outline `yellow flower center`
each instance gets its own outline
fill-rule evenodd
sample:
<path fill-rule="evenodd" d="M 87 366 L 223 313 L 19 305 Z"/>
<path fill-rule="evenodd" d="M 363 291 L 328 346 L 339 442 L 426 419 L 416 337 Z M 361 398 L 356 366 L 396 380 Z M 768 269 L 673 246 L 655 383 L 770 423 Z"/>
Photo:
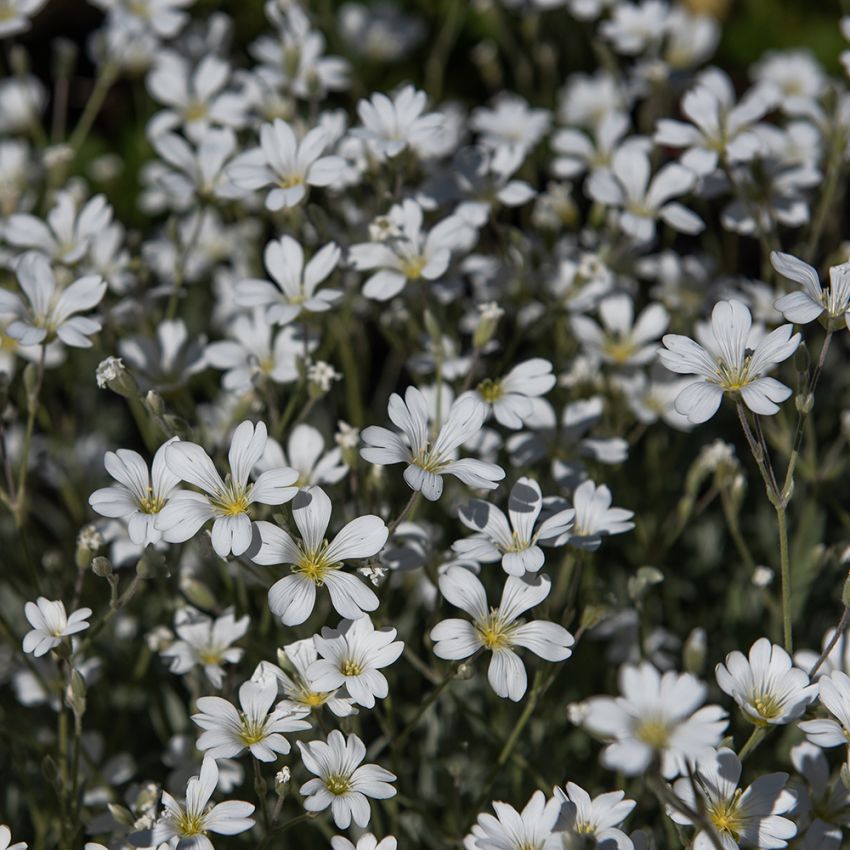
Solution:
<path fill-rule="evenodd" d="M 739 800 L 742 792 L 738 788 L 731 799 L 721 800 L 708 807 L 707 813 L 714 827 L 721 833 L 727 833 L 737 836 L 743 826 L 743 820 L 739 808 Z"/>
<path fill-rule="evenodd" d="M 181 836 L 194 836 L 203 834 L 204 816 L 197 814 L 191 814 L 184 811 L 178 819 L 177 824 L 178 831 Z"/>
<path fill-rule="evenodd" d="M 772 695 L 767 693 L 763 693 L 755 696 L 752 701 L 752 705 L 762 717 L 769 720 L 775 718 L 781 714 L 782 708 L 780 702 Z"/>
<path fill-rule="evenodd" d="M 210 501 L 218 516 L 235 516 L 247 513 L 250 502 L 250 495 L 251 485 L 244 487 L 234 484 L 228 476 L 224 490 L 216 494 Z"/>
<path fill-rule="evenodd" d="M 483 645 L 490 650 L 504 649 L 512 646 L 511 634 L 513 630 L 513 624 L 504 623 L 498 612 L 491 609 L 490 615 L 475 626 Z"/>
<path fill-rule="evenodd" d="M 499 381 L 495 381 L 491 379 L 486 379 L 477 386 L 477 391 L 484 401 L 491 404 L 499 400 L 503 394 L 503 390 Z"/>
<path fill-rule="evenodd" d="M 635 735 L 636 738 L 654 749 L 662 749 L 666 747 L 669 740 L 670 732 L 667 724 L 658 719 L 647 719 L 640 724 L 637 729 Z"/>
<path fill-rule="evenodd" d="M 286 189 L 295 187 L 304 183 L 303 177 L 299 175 L 288 175 L 278 179 L 278 186 L 281 188 Z"/>
<path fill-rule="evenodd" d="M 324 704 L 328 699 L 330 695 L 329 693 L 315 692 L 306 692 L 302 697 L 301 702 L 306 705 L 312 708 L 318 707 Z"/>
<path fill-rule="evenodd" d="M 159 497 L 154 495 L 152 486 L 148 484 L 147 491 L 147 496 L 138 502 L 139 509 L 146 514 L 156 514 L 165 506 L 165 500 Z"/>
<path fill-rule="evenodd" d="M 327 558 L 326 553 L 329 543 L 325 540 L 318 551 L 303 551 L 300 559 L 292 568 L 293 572 L 303 575 L 319 586 L 323 584 L 325 578 L 329 572 L 341 568 L 342 562 L 334 563 Z"/>
<path fill-rule="evenodd" d="M 198 652 L 198 658 L 203 665 L 215 665 L 221 663 L 221 650 L 214 648 L 208 648 Z"/>
<path fill-rule="evenodd" d="M 614 363 L 623 364 L 633 355 L 635 348 L 632 342 L 626 339 L 608 338 L 605 343 L 604 350 Z"/>
<path fill-rule="evenodd" d="M 325 785 L 328 791 L 336 796 L 345 795 L 351 788 L 351 783 L 349 777 L 342 775 L 336 774 L 328 777 L 325 781 Z"/>
<path fill-rule="evenodd" d="M 426 265 L 426 259 L 421 256 L 415 256 L 401 260 L 401 271 L 408 279 L 417 279 L 421 277 L 421 274 Z"/>
<path fill-rule="evenodd" d="M 352 659 L 345 659 L 340 666 L 340 671 L 342 675 L 347 677 L 351 676 L 352 677 L 361 675 L 364 669 L 363 665 Z"/>
<path fill-rule="evenodd" d="M 266 738 L 265 721 L 257 722 L 249 720 L 242 714 L 242 728 L 239 734 L 239 738 L 247 747 L 258 743 Z"/>
<path fill-rule="evenodd" d="M 192 122 L 199 121 L 206 117 L 207 113 L 207 108 L 206 104 L 199 102 L 195 102 L 189 104 L 184 113 L 184 117 L 187 122 Z"/>

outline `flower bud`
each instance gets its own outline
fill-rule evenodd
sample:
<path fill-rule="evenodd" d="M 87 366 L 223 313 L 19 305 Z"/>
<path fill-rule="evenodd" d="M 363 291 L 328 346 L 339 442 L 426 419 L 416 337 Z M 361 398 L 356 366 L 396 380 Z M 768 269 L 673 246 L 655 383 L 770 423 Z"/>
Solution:
<path fill-rule="evenodd" d="M 82 528 L 77 539 L 77 547 L 75 557 L 75 561 L 78 569 L 82 570 L 87 568 L 98 549 L 103 545 L 103 537 L 93 525 L 88 525 Z"/>
<path fill-rule="evenodd" d="M 842 589 L 841 600 L 844 607 L 850 607 L 850 572 L 848 572 L 848 575 L 845 581 Z"/>
<path fill-rule="evenodd" d="M 686 671 L 695 675 L 701 675 L 705 664 L 707 649 L 707 637 L 705 629 L 697 627 L 691 631 L 686 640 L 683 650 L 683 663 Z"/>
<path fill-rule="evenodd" d="M 163 415 L 165 410 L 164 403 L 161 396 L 153 390 L 149 390 L 144 398 L 145 404 L 151 414 L 158 417 Z"/>
<path fill-rule="evenodd" d="M 291 777 L 291 772 L 289 767 L 285 766 L 275 774 L 274 787 L 275 794 L 282 799 L 287 793 Z"/>
<path fill-rule="evenodd" d="M 189 576 L 183 576 L 180 581 L 180 587 L 181 591 L 193 605 L 202 609 L 209 610 L 215 610 L 217 607 L 216 599 L 212 592 L 205 584 L 198 580 Z"/>
<path fill-rule="evenodd" d="M 111 356 L 101 361 L 96 370 L 96 378 L 97 386 L 102 389 L 108 388 L 119 395 L 128 398 L 136 398 L 139 394 L 139 388 L 133 376 L 126 367 L 121 358 Z"/>
<path fill-rule="evenodd" d="M 479 304 L 480 317 L 473 336 L 473 344 L 476 349 L 484 347 L 492 338 L 497 328 L 499 320 L 503 316 L 505 311 L 494 302 Z"/>
<path fill-rule="evenodd" d="M 91 569 L 95 575 L 102 578 L 106 578 L 112 575 L 113 567 L 110 560 L 103 556 L 98 556 L 91 560 Z"/>

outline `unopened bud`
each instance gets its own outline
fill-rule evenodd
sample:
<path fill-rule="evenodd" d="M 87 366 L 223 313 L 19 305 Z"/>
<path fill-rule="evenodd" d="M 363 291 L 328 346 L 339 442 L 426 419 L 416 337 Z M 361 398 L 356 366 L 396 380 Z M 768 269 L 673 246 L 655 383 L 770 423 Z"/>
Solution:
<path fill-rule="evenodd" d="M 766 566 L 757 566 L 753 573 L 751 580 L 754 586 L 761 588 L 767 587 L 773 582 L 775 574 L 773 570 Z"/>
<path fill-rule="evenodd" d="M 135 824 L 135 819 L 130 811 L 125 807 L 115 803 L 108 803 L 108 809 L 113 818 L 120 824 L 131 827 Z"/>
<path fill-rule="evenodd" d="M 149 390 L 145 396 L 145 404 L 149 411 L 155 416 L 162 416 L 165 410 L 165 406 L 161 396 L 153 390 Z"/>
<path fill-rule="evenodd" d="M 799 394 L 795 396 L 795 406 L 798 412 L 804 415 L 808 415 L 811 411 L 814 403 L 814 397 L 812 393 L 807 393 L 805 394 Z"/>
<path fill-rule="evenodd" d="M 75 557 L 75 561 L 78 569 L 82 570 L 88 568 L 92 559 L 98 550 L 103 544 L 103 537 L 93 525 L 86 525 L 80 532 L 77 539 L 77 547 Z"/>
<path fill-rule="evenodd" d="M 690 673 L 696 675 L 700 675 L 703 670 L 706 658 L 707 650 L 707 638 L 706 631 L 702 628 L 696 628 L 691 631 L 686 640 L 683 650 L 683 662 L 685 670 Z"/>
<path fill-rule="evenodd" d="M 317 361 L 309 366 L 307 370 L 308 390 L 311 399 L 315 399 L 320 398 L 329 392 L 333 382 L 342 378 L 342 374 L 336 372 L 332 365 L 323 361 Z"/>
<path fill-rule="evenodd" d="M 810 367 L 810 356 L 806 345 L 803 341 L 797 348 L 794 357 L 794 364 L 796 371 L 803 375 L 807 375 Z"/>
<path fill-rule="evenodd" d="M 497 328 L 499 320 L 503 316 L 505 311 L 494 302 L 477 305 L 481 314 L 473 336 L 473 344 L 476 349 L 484 347 L 492 338 Z"/>
<path fill-rule="evenodd" d="M 841 781 L 845 788 L 846 789 L 850 790 L 850 768 L 846 762 L 842 766 L 840 770 L 840 775 Z"/>
<path fill-rule="evenodd" d="M 121 358 L 115 357 L 108 357 L 99 364 L 96 370 L 96 378 L 97 386 L 102 389 L 108 388 L 117 394 L 127 398 L 136 398 L 139 394 L 139 388 L 133 376 L 127 369 Z"/>
<path fill-rule="evenodd" d="M 189 576 L 184 576 L 180 581 L 180 589 L 190 602 L 197 607 L 208 610 L 212 610 L 216 609 L 217 605 L 216 599 L 212 592 L 205 584 L 198 580 Z"/>
<path fill-rule="evenodd" d="M 96 556 L 91 563 L 91 568 L 94 574 L 102 578 L 106 578 L 112 575 L 113 567 L 110 560 L 103 556 Z"/>
<path fill-rule="evenodd" d="M 462 680 L 466 680 L 471 679 L 474 674 L 474 670 L 473 665 L 467 662 L 461 662 L 458 666 L 455 673 L 455 678 Z"/>
<path fill-rule="evenodd" d="M 282 799 L 287 793 L 291 777 L 291 772 L 289 767 L 285 766 L 275 774 L 274 787 L 275 794 Z"/>
<path fill-rule="evenodd" d="M 28 402 L 31 406 L 32 401 L 38 382 L 38 375 L 39 371 L 37 365 L 33 363 L 29 363 L 25 368 L 23 374 L 23 381 L 27 396 Z"/>

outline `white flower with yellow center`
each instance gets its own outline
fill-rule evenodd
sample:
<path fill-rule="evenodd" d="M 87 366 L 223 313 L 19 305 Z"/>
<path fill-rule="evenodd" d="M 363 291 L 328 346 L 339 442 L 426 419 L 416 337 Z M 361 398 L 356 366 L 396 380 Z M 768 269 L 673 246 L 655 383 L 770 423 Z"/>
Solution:
<path fill-rule="evenodd" d="M 789 387 L 765 375 L 774 365 L 788 359 L 796 350 L 800 341 L 800 334 L 792 335 L 793 325 L 786 324 L 771 332 L 755 345 L 752 341 L 752 321 L 749 309 L 739 300 L 717 302 L 712 312 L 711 325 L 704 335 L 703 346 L 686 336 L 668 334 L 663 337 L 664 348 L 658 352 L 662 363 L 674 373 L 696 375 L 696 380 L 679 394 L 675 403 L 675 409 L 693 423 L 704 423 L 716 413 L 724 394 L 728 393 L 742 400 L 755 414 L 772 415 L 779 411 L 778 403 L 787 399 L 793 393 Z"/>
<path fill-rule="evenodd" d="M 269 591 L 269 606 L 273 613 L 280 617 L 284 625 L 299 625 L 311 615 L 316 599 L 316 588 L 327 587 L 333 607 L 344 618 L 355 619 L 378 607 L 378 598 L 358 577 L 342 571 L 345 561 L 370 557 L 380 551 L 387 539 L 388 531 L 382 519 L 373 515 L 359 517 L 346 524 L 329 543 L 325 536 L 331 515 L 331 501 L 322 489 L 314 486 L 299 491 L 292 504 L 293 517 L 302 539 L 296 541 L 284 530 L 269 522 L 258 522 L 257 527 L 262 543 L 257 553 L 251 556 L 255 563 L 266 565 L 291 564 L 292 573 L 276 582 Z"/>
<path fill-rule="evenodd" d="M 334 183 L 342 174 L 346 166 L 345 160 L 338 156 L 323 156 L 330 139 L 327 130 L 321 126 L 311 129 L 299 140 L 290 124 L 277 118 L 272 124 L 264 124 L 260 129 L 260 147 L 237 156 L 228 168 L 228 175 L 236 187 L 247 193 L 266 187 L 271 187 L 265 201 L 268 210 L 276 211 L 293 207 L 305 200 L 308 186 L 324 187 Z"/>
<path fill-rule="evenodd" d="M 555 799 L 561 801 L 562 807 L 555 831 L 564 834 L 564 847 L 596 847 L 605 850 L 633 850 L 633 844 L 626 834 L 619 828 L 637 804 L 634 800 L 626 799 L 623 791 L 614 791 L 601 794 L 593 798 L 582 788 L 573 782 L 568 782 L 565 789 L 555 787 Z"/>
<path fill-rule="evenodd" d="M 389 784 L 397 778 L 394 774 L 375 764 L 362 764 L 366 751 L 365 744 L 355 735 L 349 735 L 347 740 L 340 731 L 334 730 L 329 734 L 327 742 L 319 741 L 307 743 L 298 742 L 304 767 L 317 777 L 303 784 L 299 790 L 304 797 L 304 809 L 309 812 L 320 812 L 330 807 L 336 827 L 347 830 L 352 820 L 360 827 L 365 827 L 371 818 L 368 798 L 387 799 L 395 796 L 396 790 Z"/>
<path fill-rule="evenodd" d="M 199 614 L 192 609 L 181 609 L 177 615 L 176 631 L 179 639 L 161 651 L 161 656 L 168 661 L 171 672 L 183 675 L 198 665 L 202 666 L 207 679 L 217 688 L 221 687 L 224 674 L 223 665 L 237 663 L 245 651 L 230 645 L 247 633 L 250 619 L 247 615 L 237 620 L 232 613 L 226 613 L 214 620 Z"/>
<path fill-rule="evenodd" d="M 484 501 L 474 500 L 460 510 L 458 515 L 463 524 L 478 533 L 454 543 L 452 548 L 461 557 L 484 563 L 500 561 L 504 571 L 510 575 L 522 576 L 527 573 L 537 573 L 544 564 L 544 554 L 540 546 L 566 542 L 575 512 L 571 509 L 561 510 L 537 524 L 544 502 L 541 490 L 536 481 L 522 476 L 512 487 L 508 504 L 508 517 L 499 509 Z"/>
<path fill-rule="evenodd" d="M 470 834 L 464 841 L 464 847 L 468 850 L 563 850 L 562 834 L 554 833 L 561 809 L 561 801 L 556 798 L 547 800 L 542 791 L 536 791 L 521 812 L 505 802 L 493 802 L 494 815 L 487 813 L 479 814 Z"/>
<path fill-rule="evenodd" d="M 669 321 L 668 313 L 661 304 L 653 303 L 647 306 L 635 320 L 633 299 L 623 293 L 604 298 L 599 306 L 600 325 L 589 317 L 580 315 L 571 317 L 572 329 L 589 356 L 615 366 L 639 366 L 648 364 L 653 360 L 659 347 L 658 340 L 667 328 Z"/>
<path fill-rule="evenodd" d="M 164 811 L 153 827 L 152 844 L 156 847 L 177 837 L 177 850 L 213 850 L 213 845 L 207 836 L 208 832 L 229 835 L 239 834 L 253 828 L 255 821 L 250 817 L 254 810 L 253 804 L 240 801 L 231 801 L 212 805 L 208 804 L 218 784 L 219 772 L 215 760 L 205 756 L 199 775 L 191 777 L 187 783 L 185 803 L 182 805 L 171 795 L 163 790 L 162 799 Z"/>
<path fill-rule="evenodd" d="M 535 576 L 533 580 L 508 576 L 498 608 L 489 608 L 482 582 L 471 571 L 459 566 L 451 566 L 439 579 L 440 592 L 449 602 L 469 614 L 473 620 L 450 619 L 440 622 L 431 630 L 430 637 L 435 643 L 433 652 L 440 658 L 454 661 L 466 658 L 481 650 L 491 651 L 492 655 L 487 677 L 495 694 L 518 702 L 526 692 L 527 674 L 524 666 L 514 649 L 523 646 L 547 661 L 556 662 L 565 660 L 572 654 L 573 636 L 561 625 L 541 620 L 524 623 L 518 620 L 521 614 L 543 601 L 550 593 L 551 583 L 547 576 Z"/>
<path fill-rule="evenodd" d="M 740 846 L 748 846 L 776 850 L 787 847 L 788 841 L 796 835 L 798 829 L 792 820 L 780 816 L 794 809 L 797 802 L 795 793 L 785 789 L 788 773 L 774 773 L 763 775 L 744 790 L 738 787 L 741 775 L 741 762 L 731 749 L 721 748 L 698 762 L 692 781 L 690 777 L 677 780 L 673 787 L 675 794 L 692 810 L 703 811 L 720 838 L 724 850 L 734 850 Z M 712 850 L 715 846 L 711 836 L 702 827 L 694 837 L 693 850 Z M 668 814 L 676 823 L 694 827 L 693 821 L 672 806 L 668 806 Z M 700 796 L 699 800 L 695 797 L 694 786 Z"/>
<path fill-rule="evenodd" d="M 387 217 L 388 232 L 381 240 L 353 245 L 349 255 L 352 267 L 358 271 L 377 270 L 366 280 L 362 292 L 367 298 L 383 301 L 391 299 L 400 293 L 408 281 L 426 280 L 433 281 L 443 276 L 448 268 L 452 251 L 470 240 L 471 229 L 460 217 L 453 215 L 444 219 L 427 232 L 423 232 L 423 209 L 413 200 L 408 199 L 392 208 Z"/>
<path fill-rule="evenodd" d="M 258 279 L 246 279 L 237 283 L 235 291 L 237 305 L 250 308 L 263 307 L 268 322 L 283 325 L 295 320 L 303 312 L 325 312 L 344 294 L 340 290 L 316 288 L 335 270 L 341 255 L 340 248 L 332 242 L 319 249 L 305 266 L 302 246 L 290 236 L 284 235 L 280 239 L 269 242 L 264 250 L 264 261 L 266 269 L 274 282 Z"/>
<path fill-rule="evenodd" d="M 239 690 L 240 711 L 226 700 L 216 696 L 201 697 L 196 701 L 200 713 L 192 715 L 192 720 L 205 731 L 199 736 L 197 748 L 214 759 L 231 758 L 237 756 L 247 748 L 256 759 L 266 762 L 273 762 L 279 754 L 288 754 L 291 748 L 282 733 L 309 729 L 311 724 L 303 719 L 309 712 L 305 707 L 270 710 L 277 696 L 277 684 L 275 678 L 262 681 L 250 681 L 243 683 Z"/>
<path fill-rule="evenodd" d="M 850 263 L 829 267 L 830 287 L 823 288 L 816 270 L 808 264 L 791 255 L 773 251 L 770 257 L 774 269 L 781 275 L 802 285 L 802 291 L 791 292 L 777 299 L 775 306 L 790 323 L 805 324 L 819 318 L 832 330 L 845 326 L 850 328 Z"/>
<path fill-rule="evenodd" d="M 380 670 L 395 662 L 403 651 L 404 642 L 395 640 L 397 633 L 395 628 L 375 629 L 369 617 L 364 615 L 354 620 L 342 620 L 337 630 L 325 627 L 313 640 L 320 658 L 309 665 L 307 672 L 313 686 L 321 692 L 331 692 L 344 686 L 351 697 L 357 704 L 367 708 L 374 708 L 376 697 L 382 699 L 388 695 L 388 682 Z"/>
<path fill-rule="evenodd" d="M 321 690 L 315 685 L 314 678 L 309 671 L 310 666 L 319 658 L 313 638 L 306 638 L 290 644 L 277 651 L 279 666 L 265 661 L 261 661 L 253 677 L 256 680 L 272 677 L 276 679 L 284 695 L 277 707 L 280 711 L 305 709 L 315 712 L 325 706 L 338 717 L 344 717 L 358 712 L 353 701 L 343 689 Z"/>
<path fill-rule="evenodd" d="M 230 473 L 222 480 L 209 456 L 201 446 L 190 442 L 169 443 L 166 450 L 166 462 L 170 471 L 181 480 L 198 487 L 202 493 L 181 490 L 174 493 L 159 514 L 155 524 L 166 542 L 182 542 L 194 536 L 207 521 L 212 519 L 212 545 L 217 554 L 224 559 L 231 554 L 238 557 L 248 549 L 252 538 L 252 524 L 248 508 L 253 504 L 280 505 L 292 499 L 298 490 L 291 486 L 299 477 L 295 470 L 284 468 L 264 471 L 253 483 L 249 481 L 251 471 L 262 456 L 267 442 L 266 424 L 244 421 L 235 429 L 229 452 Z"/>
<path fill-rule="evenodd" d="M 61 644 L 64 638 L 89 628 L 87 620 L 93 612 L 90 608 L 81 608 L 67 616 L 63 601 L 52 601 L 40 596 L 36 603 L 27 602 L 25 606 L 25 615 L 33 628 L 23 638 L 23 649 L 25 653 L 31 653 L 38 658 Z"/>
<path fill-rule="evenodd" d="M 6 289 L 0 290 L 0 312 L 11 314 L 15 317 L 5 329 L 5 334 L 24 346 L 45 345 L 57 338 L 68 346 L 84 348 L 92 347 L 89 337 L 100 330 L 101 322 L 88 316 L 74 315 L 94 308 L 102 299 L 107 289 L 107 283 L 98 275 L 87 275 L 64 287 L 58 284 L 47 256 L 36 251 L 29 251 L 20 258 L 15 266 L 16 276 L 26 298 Z"/>
<path fill-rule="evenodd" d="M 583 702 L 583 725 L 588 731 L 610 741 L 602 755 L 602 765 L 629 775 L 639 775 L 658 760 L 663 777 L 670 779 L 687 771 L 687 765 L 712 752 L 719 743 L 728 724 L 728 715 L 720 706 L 702 706 L 707 690 L 706 685 L 691 675 L 668 671 L 662 675 L 652 664 L 645 662 L 638 666 L 624 665 L 620 671 L 619 680 L 622 697 L 595 697 Z"/>
<path fill-rule="evenodd" d="M 716 678 L 721 689 L 735 700 L 748 720 L 758 726 L 784 725 L 798 719 L 818 693 L 818 684 L 811 684 L 806 672 L 792 666 L 792 660 L 783 648 L 770 642 L 767 638 L 760 638 L 750 648 L 748 658 L 737 650 L 728 654 L 724 663 L 716 665 Z"/>
<path fill-rule="evenodd" d="M 458 400 L 469 397 L 474 399 L 485 409 L 485 422 L 491 415 L 503 426 L 513 429 L 518 429 L 540 414 L 540 406 L 545 404 L 541 397 L 555 386 L 556 381 L 551 362 L 543 358 L 532 358 L 515 366 L 504 376 L 494 379 L 488 378 L 480 382 L 475 389 L 461 395 Z"/>
<path fill-rule="evenodd" d="M 181 480 L 167 468 L 165 457 L 166 448 L 178 438 L 174 437 L 159 448 L 154 456 L 150 473 L 144 459 L 135 451 L 124 449 L 106 453 L 104 459 L 106 469 L 119 485 L 96 490 L 89 498 L 89 503 L 94 510 L 103 516 L 126 520 L 130 539 L 136 545 L 145 546 L 158 543 L 163 535 L 155 526 L 156 518 Z"/>
<path fill-rule="evenodd" d="M 443 489 L 442 475 L 452 474 L 470 487 L 493 490 L 506 473 L 499 466 L 471 458 L 455 459 L 457 448 L 479 433 L 485 416 L 484 408 L 470 398 L 456 399 L 449 409 L 445 421 L 432 441 L 429 434 L 429 405 L 421 391 L 412 386 L 407 388 L 404 400 L 395 393 L 391 395 L 388 405 L 389 418 L 402 431 L 402 435 L 382 427 L 371 426 L 363 430 L 362 439 L 366 445 L 361 450 L 361 456 L 370 463 L 380 465 L 407 463 L 403 478 L 412 489 L 420 492 L 431 501 L 439 500 Z"/>

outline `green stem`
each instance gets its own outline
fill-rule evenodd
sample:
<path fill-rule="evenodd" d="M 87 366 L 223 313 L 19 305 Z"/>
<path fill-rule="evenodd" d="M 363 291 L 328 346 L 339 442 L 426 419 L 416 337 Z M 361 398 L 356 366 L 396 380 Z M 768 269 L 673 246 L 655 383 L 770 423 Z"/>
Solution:
<path fill-rule="evenodd" d="M 413 491 L 407 503 L 397 518 L 388 525 L 388 531 L 390 535 L 394 532 L 399 525 L 405 520 L 412 511 L 418 501 L 421 494 L 420 491 Z"/>
<path fill-rule="evenodd" d="M 817 672 L 824 663 L 844 633 L 850 620 L 850 608 L 845 605 L 841 617 L 833 635 L 816 662 L 809 672 L 809 678 L 812 680 Z"/>
<path fill-rule="evenodd" d="M 789 550 L 786 509 L 778 506 L 776 510 L 780 549 L 780 565 L 781 593 L 783 628 L 783 644 L 786 651 L 791 654 L 793 650 L 792 617 L 791 612 L 791 583 Z"/>
<path fill-rule="evenodd" d="M 117 62 L 109 60 L 101 68 L 93 89 L 82 114 L 69 140 L 70 147 L 76 152 L 85 140 L 98 114 L 108 92 L 117 77 L 119 68 Z"/>
<path fill-rule="evenodd" d="M 769 731 L 767 727 L 761 726 L 756 726 L 738 754 L 738 758 L 743 762 L 759 745 L 764 739 Z"/>
<path fill-rule="evenodd" d="M 33 388 L 27 392 L 27 402 L 28 414 L 21 455 L 18 477 L 17 495 L 15 503 L 15 515 L 16 523 L 19 529 L 23 526 L 27 511 L 26 501 L 27 495 L 26 491 L 29 467 L 29 456 L 35 421 L 38 412 L 39 404 L 45 369 L 46 343 L 43 342 L 37 368 L 35 382 Z"/>

